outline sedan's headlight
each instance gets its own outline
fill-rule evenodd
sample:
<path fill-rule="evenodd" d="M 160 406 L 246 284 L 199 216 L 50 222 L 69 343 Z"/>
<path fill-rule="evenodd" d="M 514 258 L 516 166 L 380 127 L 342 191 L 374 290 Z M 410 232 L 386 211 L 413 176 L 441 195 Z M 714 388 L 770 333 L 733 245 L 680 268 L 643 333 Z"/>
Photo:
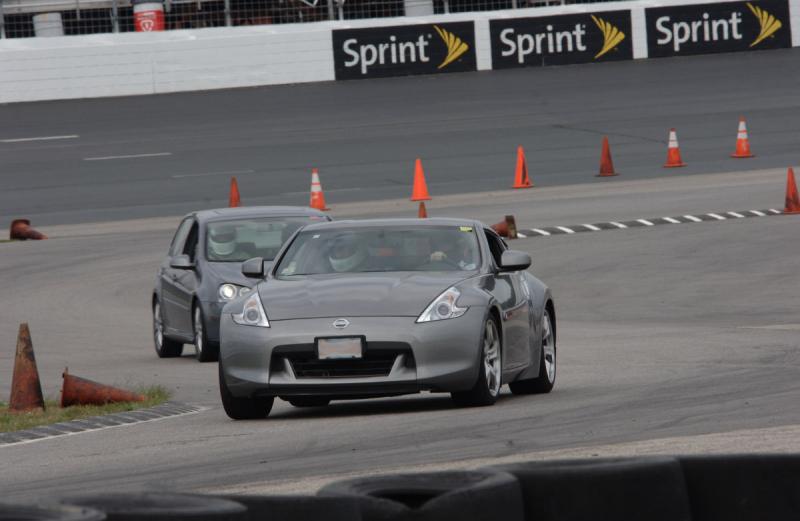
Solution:
<path fill-rule="evenodd" d="M 232 300 L 237 297 L 242 296 L 246 294 L 250 291 L 250 288 L 244 287 L 229 283 L 225 283 L 227 284 L 223 284 L 219 287 L 218 294 L 221 301 L 228 301 Z"/>
<path fill-rule="evenodd" d="M 242 313 L 232 315 L 233 320 L 236 324 L 270 328 L 270 325 L 259 296 L 258 291 L 253 291 L 251 296 L 246 299 L 244 303 Z"/>
<path fill-rule="evenodd" d="M 445 291 L 430 304 L 422 313 L 416 321 L 418 323 L 442 320 L 460 317 L 467 311 L 468 307 L 457 307 L 457 301 L 461 292 L 457 289 L 452 287 Z"/>

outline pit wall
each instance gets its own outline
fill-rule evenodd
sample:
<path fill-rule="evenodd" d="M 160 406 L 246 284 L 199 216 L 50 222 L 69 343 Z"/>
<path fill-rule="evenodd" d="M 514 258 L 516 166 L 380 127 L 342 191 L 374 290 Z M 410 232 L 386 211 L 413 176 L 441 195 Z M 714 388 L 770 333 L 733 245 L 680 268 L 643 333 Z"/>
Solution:
<path fill-rule="evenodd" d="M 570 64 L 612 61 L 722 52 L 758 51 L 800 46 L 800 0 L 758 0 L 751 2 L 688 0 L 676 2 L 643 0 L 430 16 L 156 32 L 0 40 L 0 103 L 43 100 L 136 95 L 366 78 Z M 692 43 L 692 26 L 699 41 Z M 657 19 L 667 32 L 657 30 Z M 683 40 L 676 52 L 675 39 Z"/>

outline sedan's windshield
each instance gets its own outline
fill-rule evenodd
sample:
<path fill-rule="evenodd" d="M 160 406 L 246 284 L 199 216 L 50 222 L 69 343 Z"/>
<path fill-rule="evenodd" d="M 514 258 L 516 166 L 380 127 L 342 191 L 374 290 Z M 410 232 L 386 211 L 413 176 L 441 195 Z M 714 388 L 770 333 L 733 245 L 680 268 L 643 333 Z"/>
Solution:
<path fill-rule="evenodd" d="M 303 231 L 297 236 L 276 268 L 276 274 L 280 277 L 336 273 L 352 273 L 406 271 L 470 271 L 476 269 L 480 261 L 479 249 L 475 233 L 472 226 L 394 226 L 390 227 L 366 227 Z"/>
<path fill-rule="evenodd" d="M 212 222 L 207 224 L 206 245 L 206 257 L 209 262 L 240 262 L 255 257 L 261 257 L 268 261 L 274 259 L 284 242 L 299 228 L 317 219 L 302 217 L 276 217 L 272 218 L 254 218 Z"/>

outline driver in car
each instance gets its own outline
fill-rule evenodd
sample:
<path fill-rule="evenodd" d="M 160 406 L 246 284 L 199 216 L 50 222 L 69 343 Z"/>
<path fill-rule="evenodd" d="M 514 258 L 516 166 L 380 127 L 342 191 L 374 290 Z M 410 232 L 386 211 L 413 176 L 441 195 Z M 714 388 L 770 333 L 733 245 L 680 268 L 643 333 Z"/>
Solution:
<path fill-rule="evenodd" d="M 473 252 L 468 242 L 461 236 L 452 237 L 451 233 L 443 236 L 442 241 L 439 248 L 430 254 L 430 262 L 435 263 L 437 262 L 449 264 L 462 270 L 472 270 L 476 269 L 476 264 L 473 256 Z"/>
<path fill-rule="evenodd" d="M 209 230 L 208 239 L 209 249 L 213 256 L 212 261 L 221 261 L 234 260 L 248 257 L 251 252 L 241 249 L 237 241 L 236 229 L 231 226 L 215 226 Z"/>

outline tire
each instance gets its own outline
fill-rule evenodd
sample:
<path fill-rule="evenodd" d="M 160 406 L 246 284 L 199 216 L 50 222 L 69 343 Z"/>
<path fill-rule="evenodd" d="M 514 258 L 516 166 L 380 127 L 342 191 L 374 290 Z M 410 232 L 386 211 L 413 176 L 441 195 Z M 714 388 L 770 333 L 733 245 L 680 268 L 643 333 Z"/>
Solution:
<path fill-rule="evenodd" d="M 549 313 L 546 309 L 542 319 L 542 348 L 540 354 L 540 359 L 539 372 L 537 377 L 530 379 L 514 381 L 509 384 L 510 389 L 512 393 L 521 395 L 528 394 L 539 394 L 548 393 L 554 388 L 556 377 L 556 353 L 556 338 Z"/>
<path fill-rule="evenodd" d="M 153 330 L 154 348 L 159 358 L 169 358 L 182 356 L 183 348 L 183 343 L 170 339 L 164 334 L 163 321 L 159 299 L 154 299 L 153 306 Z"/>
<path fill-rule="evenodd" d="M 234 397 L 230 392 L 225 381 L 222 364 L 220 362 L 218 371 L 219 377 L 219 383 L 221 399 L 225 412 L 230 418 L 235 420 L 258 419 L 266 418 L 269 414 L 274 403 L 274 398 L 242 398 Z"/>
<path fill-rule="evenodd" d="M 97 493 L 93 495 L 66 497 L 62 502 L 96 509 L 104 513 L 107 521 L 248 521 L 249 517 L 246 506 L 231 500 L 210 496 L 161 492 L 127 493 L 111 492 Z"/>
<path fill-rule="evenodd" d="M 490 317 L 486 321 L 483 330 L 479 372 L 477 381 L 473 388 L 468 391 L 460 392 L 451 393 L 452 400 L 458 405 L 465 406 L 487 406 L 495 403 L 502 385 L 502 348 L 496 320 Z"/>
<path fill-rule="evenodd" d="M 292 406 L 297 407 L 321 407 L 326 406 L 332 401 L 328 398 L 320 396 L 299 396 L 295 397 L 287 398 L 287 400 Z"/>
<path fill-rule="evenodd" d="M 200 362 L 210 362 L 218 360 L 218 346 L 211 344 L 208 340 L 206 331 L 205 322 L 201 306 L 197 303 L 193 307 L 193 326 L 195 350 L 195 358 Z"/>

